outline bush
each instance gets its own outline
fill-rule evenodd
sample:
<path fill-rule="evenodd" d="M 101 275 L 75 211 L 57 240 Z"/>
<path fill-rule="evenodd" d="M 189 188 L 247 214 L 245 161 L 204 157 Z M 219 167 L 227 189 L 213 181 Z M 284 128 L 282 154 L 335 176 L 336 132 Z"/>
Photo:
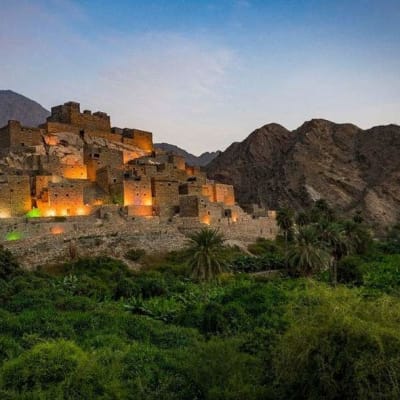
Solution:
<path fill-rule="evenodd" d="M 7 280 L 9 280 L 13 278 L 16 274 L 20 272 L 20 268 L 19 265 L 14 258 L 12 254 L 9 250 L 0 247 L 0 279 Z"/>
<path fill-rule="evenodd" d="M 245 255 L 238 257 L 232 261 L 231 266 L 231 270 L 235 272 L 244 272 L 249 273 L 280 269 L 284 268 L 285 264 L 284 259 L 281 255 L 275 253 L 275 254 L 268 253 L 257 257 L 253 257 Z"/>
<path fill-rule="evenodd" d="M 49 342 L 37 345 L 23 353 L 18 357 L 12 360 L 5 362 L 1 370 L 2 382 L 3 389 L 11 391 L 28 393 L 34 389 L 46 389 L 64 382 L 72 375 L 81 362 L 86 361 L 86 354 L 78 347 L 74 343 L 61 340 L 62 341 Z"/>
<path fill-rule="evenodd" d="M 356 256 L 348 256 L 339 261 L 337 268 L 337 272 L 338 282 L 349 284 L 353 284 L 358 286 L 363 284 L 362 259 Z"/>
<path fill-rule="evenodd" d="M 277 378 L 284 398 L 329 399 L 396 399 L 400 397 L 400 334 L 396 323 L 393 319 L 394 315 L 398 318 L 400 314 L 400 308 L 385 299 L 377 303 L 369 303 L 361 300 L 355 293 L 345 289 L 337 289 L 333 292 L 329 289 L 311 290 L 309 295 L 295 302 L 300 305 L 293 312 L 294 322 L 282 338 L 275 351 L 274 365 Z"/>
<path fill-rule="evenodd" d="M 248 248 L 249 252 L 253 254 L 258 256 L 263 255 L 267 253 L 272 254 L 270 253 L 275 254 L 280 252 L 280 248 L 277 244 L 276 242 L 263 238 L 258 238 L 255 243 L 249 245 Z"/>
<path fill-rule="evenodd" d="M 135 262 L 140 260 L 144 255 L 145 257 L 146 251 L 143 249 L 131 249 L 125 253 L 125 258 Z"/>

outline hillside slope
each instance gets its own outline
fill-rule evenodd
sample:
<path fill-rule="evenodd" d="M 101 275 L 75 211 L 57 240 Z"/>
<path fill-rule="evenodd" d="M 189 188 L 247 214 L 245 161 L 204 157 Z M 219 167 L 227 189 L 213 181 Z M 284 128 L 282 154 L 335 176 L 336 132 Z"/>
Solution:
<path fill-rule="evenodd" d="M 320 197 L 326 199 L 330 205 L 350 215 L 360 210 L 367 220 L 379 226 L 395 223 L 400 217 L 400 127 L 396 125 L 380 126 L 365 130 L 351 124 L 337 124 L 326 120 L 316 119 L 307 122 L 292 132 L 277 124 L 266 125 L 254 131 L 242 143 L 235 143 L 213 160 L 207 167 L 209 177 L 235 185 L 238 203 L 259 203 L 272 210 L 285 204 L 297 209 L 302 209 Z"/>
<path fill-rule="evenodd" d="M 49 111 L 36 102 L 24 96 L 9 90 L 0 90 L 0 127 L 5 126 L 9 120 L 19 120 L 23 125 L 35 127 L 46 121 L 46 118 L 50 115 Z"/>

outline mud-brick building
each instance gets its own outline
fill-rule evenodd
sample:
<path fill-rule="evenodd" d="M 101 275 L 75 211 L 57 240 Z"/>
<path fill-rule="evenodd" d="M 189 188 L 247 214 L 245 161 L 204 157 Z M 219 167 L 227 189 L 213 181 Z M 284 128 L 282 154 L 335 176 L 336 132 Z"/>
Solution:
<path fill-rule="evenodd" d="M 13 216 L 23 215 L 32 209 L 32 203 L 30 181 L 30 177 L 26 175 L 9 175 L 9 176 L 0 176 L 0 218 L 9 218 Z"/>
<path fill-rule="evenodd" d="M 249 216 L 236 204 L 233 186 L 208 180 L 201 168 L 187 165 L 183 156 L 154 149 L 152 132 L 137 129 L 112 127 L 109 115 L 103 112 L 80 111 L 80 103 L 68 102 L 52 108 L 51 113 L 46 122 L 38 128 L 24 127 L 17 121 L 10 121 L 0 131 L 0 218 L 22 217 L 35 207 L 39 211 L 29 215 L 74 217 L 92 214 L 100 217 L 103 211 L 114 207 L 122 218 L 165 223 L 175 223 L 177 219 L 185 226 L 202 223 L 209 224 L 227 224 L 229 230 L 236 223 L 242 223 L 241 228 L 251 232 L 252 220 L 256 215 Z M 265 215 L 267 225 L 258 224 L 256 231 L 265 230 L 271 218 L 257 209 L 257 215 Z"/>
<path fill-rule="evenodd" d="M 42 130 L 38 128 L 30 127 L 23 127 L 19 121 L 10 120 L 7 125 L 0 129 L 0 148 L 2 152 L 6 151 L 15 150 L 22 148 L 28 147 L 37 146 L 42 144 Z"/>
<path fill-rule="evenodd" d="M 171 217 L 178 213 L 179 207 L 179 182 L 178 180 L 163 178 L 152 178 L 151 185 L 152 187 L 153 203 L 156 209 L 156 213 L 161 217 Z"/>
<path fill-rule="evenodd" d="M 48 217 L 57 216 L 66 216 L 85 215 L 89 213 L 90 209 L 84 200 L 84 192 L 86 187 L 88 187 L 88 183 L 86 180 L 78 179 L 62 179 L 59 181 L 51 178 L 46 181 L 45 177 L 40 177 L 37 181 L 36 185 L 37 185 L 36 189 L 39 190 L 36 202 L 43 215 Z"/>
<path fill-rule="evenodd" d="M 96 177 L 97 171 L 105 167 L 110 167 L 114 169 L 122 169 L 124 164 L 123 161 L 123 152 L 119 150 L 110 148 L 102 147 L 94 145 L 85 145 L 84 150 L 84 162 L 87 167 L 87 175 L 88 179 L 92 181 L 96 181 Z"/>

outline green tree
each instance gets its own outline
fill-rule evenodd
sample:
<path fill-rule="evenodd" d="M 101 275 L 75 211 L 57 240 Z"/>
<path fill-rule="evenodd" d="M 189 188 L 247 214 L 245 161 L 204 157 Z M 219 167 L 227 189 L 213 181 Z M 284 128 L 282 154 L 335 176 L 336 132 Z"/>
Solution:
<path fill-rule="evenodd" d="M 20 268 L 19 265 L 14 258 L 12 254 L 9 250 L 5 249 L 2 247 L 0 247 L 0 279 L 8 280 L 9 279 L 13 277 L 18 272 Z"/>
<path fill-rule="evenodd" d="M 357 222 L 353 220 L 346 220 L 343 224 L 344 235 L 346 236 L 349 245 L 353 251 L 357 254 L 363 254 L 367 252 L 371 248 L 372 244 L 372 237 L 370 232 L 365 225 L 360 222 Z"/>
<path fill-rule="evenodd" d="M 224 240 L 223 235 L 215 229 L 204 228 L 199 231 L 194 233 L 189 236 L 189 244 L 187 248 L 187 252 L 189 256 L 189 264 L 191 268 L 193 277 L 199 280 L 210 280 L 222 273 L 225 267 L 225 261 L 222 254 Z"/>
<path fill-rule="evenodd" d="M 288 268 L 288 241 L 292 238 L 294 222 L 294 213 L 292 209 L 286 207 L 278 210 L 276 218 L 278 226 L 282 233 L 284 238 L 285 251 L 286 271 Z"/>
<path fill-rule="evenodd" d="M 346 238 L 345 230 L 341 224 L 337 223 L 332 223 L 322 222 L 317 225 L 318 235 L 322 245 L 326 247 L 329 252 L 331 256 L 330 265 L 330 269 L 331 281 L 333 285 L 337 285 L 337 264 L 339 260 L 350 252 L 351 244 L 347 237 Z"/>
<path fill-rule="evenodd" d="M 301 227 L 297 235 L 295 243 L 291 246 L 288 252 L 287 259 L 291 270 L 296 275 L 305 276 L 309 276 L 326 268 L 329 263 L 329 255 L 325 249 L 321 248 L 317 231 L 316 231 L 315 227 L 310 225 L 310 226 Z"/>

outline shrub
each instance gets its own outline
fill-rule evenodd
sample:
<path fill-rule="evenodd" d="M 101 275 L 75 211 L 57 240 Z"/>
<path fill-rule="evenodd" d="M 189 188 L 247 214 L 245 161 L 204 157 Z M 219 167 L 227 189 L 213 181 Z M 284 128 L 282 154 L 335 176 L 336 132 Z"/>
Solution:
<path fill-rule="evenodd" d="M 12 254 L 9 250 L 0 247 L 0 279 L 9 280 L 15 276 L 16 274 L 20 272 L 20 268 L 19 265 L 14 258 Z"/>
<path fill-rule="evenodd" d="M 267 253 L 272 253 L 274 254 L 279 252 L 280 251 L 280 247 L 278 246 L 276 242 L 263 238 L 257 238 L 256 242 L 248 246 L 248 249 L 252 254 L 257 255 L 263 255 Z"/>
<path fill-rule="evenodd" d="M 143 249 L 131 249 L 125 253 L 125 258 L 135 262 L 140 260 L 144 255 L 145 257 L 146 251 Z"/>
<path fill-rule="evenodd" d="M 338 282 L 344 283 L 348 283 L 356 285 L 362 285 L 363 281 L 362 265 L 363 261 L 359 257 L 355 256 L 347 256 L 338 262 L 337 269 L 338 278 Z"/>
<path fill-rule="evenodd" d="M 49 342 L 37 345 L 23 353 L 18 357 L 5 363 L 1 369 L 2 381 L 3 389 L 29 393 L 33 389 L 46 389 L 63 382 L 71 376 L 81 362 L 87 359 L 84 352 L 78 347 L 74 343 L 61 340 L 62 341 Z"/>
<path fill-rule="evenodd" d="M 243 255 L 233 260 L 231 264 L 231 270 L 235 272 L 245 272 L 249 273 L 256 272 L 271 270 L 280 269 L 284 268 L 285 264 L 284 259 L 281 255 L 275 253 L 275 254 L 268 253 L 257 257 L 252 257 L 247 255 Z"/>
<path fill-rule="evenodd" d="M 357 294 L 346 289 L 333 290 L 320 288 L 312 291 L 302 299 L 297 299 L 292 317 L 294 322 L 284 335 L 275 350 L 274 365 L 277 379 L 284 398 L 329 399 L 394 399 L 400 397 L 400 335 L 396 321 L 400 314 L 399 305 L 384 299 L 376 303 L 361 301 Z"/>

